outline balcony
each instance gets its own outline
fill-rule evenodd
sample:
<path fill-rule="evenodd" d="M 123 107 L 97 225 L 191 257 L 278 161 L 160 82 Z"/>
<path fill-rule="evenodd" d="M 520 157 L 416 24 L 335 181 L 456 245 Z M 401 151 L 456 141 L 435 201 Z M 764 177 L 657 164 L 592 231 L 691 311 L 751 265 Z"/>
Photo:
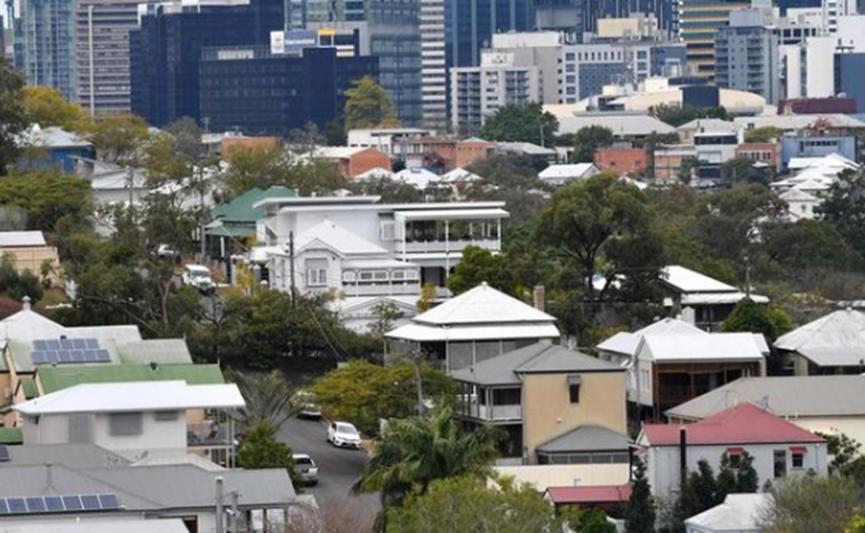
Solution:
<path fill-rule="evenodd" d="M 232 443 L 229 424 L 227 422 L 222 424 L 214 420 L 206 420 L 199 423 L 191 423 L 187 424 L 187 445 L 191 448 L 201 448 L 230 447 Z"/>
<path fill-rule="evenodd" d="M 500 245 L 498 239 L 481 239 L 477 240 L 441 241 L 416 241 L 404 243 L 404 249 L 406 253 L 429 253 L 452 252 L 462 251 L 469 246 L 475 246 L 487 249 L 493 251 L 500 251 Z"/>
<path fill-rule="evenodd" d="M 522 420 L 522 410 L 520 404 L 500 405 L 487 405 L 479 404 L 476 397 L 468 400 L 464 399 L 460 402 L 458 413 L 469 417 L 486 421 L 493 422 L 519 421 Z"/>
<path fill-rule="evenodd" d="M 374 283 L 365 283 L 355 284 L 351 282 L 343 282 L 342 292 L 348 297 L 355 296 L 381 296 L 385 295 L 389 296 L 402 295 L 420 295 L 420 283 L 404 284 Z"/>

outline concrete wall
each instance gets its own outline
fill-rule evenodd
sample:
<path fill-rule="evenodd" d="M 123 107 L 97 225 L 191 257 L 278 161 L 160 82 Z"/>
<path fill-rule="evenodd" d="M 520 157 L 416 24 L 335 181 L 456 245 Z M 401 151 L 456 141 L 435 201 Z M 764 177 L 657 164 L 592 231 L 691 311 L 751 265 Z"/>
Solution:
<path fill-rule="evenodd" d="M 626 407 L 626 372 L 595 372 L 591 373 L 573 373 L 580 375 L 582 380 L 579 403 L 570 404 L 568 381 L 568 373 L 544 374 L 524 374 L 522 391 L 523 423 L 523 444 L 526 449 L 528 461 L 532 464 L 536 463 L 535 448 L 544 442 L 584 424 L 598 425 L 623 434 L 627 434 Z"/>

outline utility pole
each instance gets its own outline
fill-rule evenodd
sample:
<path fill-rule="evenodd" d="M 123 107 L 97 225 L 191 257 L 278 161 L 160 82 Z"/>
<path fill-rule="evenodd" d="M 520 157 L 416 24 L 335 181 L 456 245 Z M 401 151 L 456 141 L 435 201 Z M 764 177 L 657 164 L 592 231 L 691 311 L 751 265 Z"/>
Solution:
<path fill-rule="evenodd" d="M 422 416 L 424 412 L 423 393 L 422 379 L 420 369 L 422 353 L 419 342 L 412 350 L 412 356 L 411 358 L 413 362 L 415 376 L 417 397 L 417 411 L 419 416 Z"/>
<path fill-rule="evenodd" d="M 745 290 L 746 296 L 749 300 L 751 296 L 751 292 L 750 271 L 751 267 L 749 257 L 746 253 L 744 258 L 745 266 Z"/>
<path fill-rule="evenodd" d="M 293 306 L 296 300 L 295 269 L 295 257 L 294 234 L 293 230 L 289 232 L 289 249 L 290 271 L 290 288 L 291 302 Z"/>
<path fill-rule="evenodd" d="M 215 525 L 215 529 L 216 533 L 225 533 L 224 516 L 224 485 L 223 487 L 224 480 L 222 476 L 217 476 L 215 479 L 215 496 L 216 502 Z"/>
<path fill-rule="evenodd" d="M 239 498 L 239 492 L 235 490 L 230 493 L 231 505 L 231 512 L 230 529 L 232 533 L 237 533 L 240 531 L 240 527 Z"/>
<path fill-rule="evenodd" d="M 134 201 L 134 168 L 129 161 L 127 172 L 128 170 L 129 192 L 129 207 L 132 208 Z"/>
<path fill-rule="evenodd" d="M 205 184 L 204 173 L 202 167 L 203 162 L 199 161 L 193 168 L 193 173 L 198 174 L 198 181 L 197 185 L 199 189 L 200 201 L 200 250 L 202 263 L 204 263 L 206 255 L 206 247 L 205 228 L 207 219 L 205 215 L 205 203 L 204 199 L 206 183 Z"/>

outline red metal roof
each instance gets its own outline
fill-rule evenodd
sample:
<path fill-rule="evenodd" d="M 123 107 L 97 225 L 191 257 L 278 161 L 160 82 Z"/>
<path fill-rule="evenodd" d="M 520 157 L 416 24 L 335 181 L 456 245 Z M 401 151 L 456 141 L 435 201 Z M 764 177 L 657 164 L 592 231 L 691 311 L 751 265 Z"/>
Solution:
<path fill-rule="evenodd" d="M 548 487 L 547 491 L 554 504 L 573 504 L 606 503 L 623 502 L 629 500 L 631 493 L 631 487 L 629 483 L 623 485 L 577 486 Z"/>
<path fill-rule="evenodd" d="M 656 446 L 679 445 L 680 428 L 685 427 L 688 445 L 712 444 L 800 443 L 823 442 L 822 438 L 749 403 L 741 403 L 731 408 L 720 412 L 712 416 L 695 423 L 685 425 L 673 424 L 645 424 L 643 432 L 650 445 Z"/>

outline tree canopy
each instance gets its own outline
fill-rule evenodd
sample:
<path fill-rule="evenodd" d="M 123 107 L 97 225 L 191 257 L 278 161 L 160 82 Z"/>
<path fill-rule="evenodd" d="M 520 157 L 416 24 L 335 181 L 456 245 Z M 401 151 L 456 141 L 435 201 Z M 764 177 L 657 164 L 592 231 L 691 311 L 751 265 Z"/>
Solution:
<path fill-rule="evenodd" d="M 302 480 L 296 470 L 291 448 L 276 438 L 276 428 L 269 422 L 262 420 L 252 427 L 242 436 L 237 453 L 237 463 L 241 468 L 250 469 L 284 468 L 288 471 L 293 483 L 297 487 L 301 484 Z"/>
<path fill-rule="evenodd" d="M 484 282 L 501 291 L 508 293 L 513 291 L 514 281 L 511 268 L 505 256 L 499 254 L 495 255 L 487 249 L 474 246 L 469 246 L 464 249 L 462 258 L 455 268 L 453 273 L 447 278 L 447 286 L 454 296 L 460 294 Z"/>
<path fill-rule="evenodd" d="M 761 333 L 771 342 L 793 329 L 793 321 L 783 310 L 764 304 L 759 304 L 749 298 L 744 298 L 738 302 L 731 313 L 724 322 L 722 327 L 724 332 L 748 332 Z"/>
<path fill-rule="evenodd" d="M 26 112 L 27 120 L 44 128 L 54 126 L 60 127 L 68 131 L 79 132 L 85 132 L 91 126 L 90 117 L 84 109 L 77 104 L 67 101 L 57 89 L 51 87 L 37 86 L 23 87 L 21 92 L 23 106 Z"/>
<path fill-rule="evenodd" d="M 345 130 L 360 128 L 387 127 L 399 126 L 399 122 L 395 114 L 395 108 L 390 96 L 376 81 L 372 76 L 365 76 L 354 82 L 353 87 L 345 91 Z"/>
<path fill-rule="evenodd" d="M 528 142 L 543 146 L 551 144 L 558 127 L 558 121 L 551 113 L 543 111 L 543 106 L 537 102 L 523 105 L 507 105 L 499 108 L 494 115 L 486 119 L 480 133 L 484 139 L 492 141 L 521 142 Z"/>
<path fill-rule="evenodd" d="M 574 135 L 573 142 L 574 150 L 573 157 L 576 162 L 592 162 L 596 151 L 600 148 L 609 146 L 613 144 L 614 138 L 613 131 L 608 128 L 601 126 L 593 125 L 582 128 Z"/>
<path fill-rule="evenodd" d="M 27 112 L 23 104 L 22 91 L 25 82 L 24 78 L 12 65 L 9 61 L 0 56 L 0 126 L 0 176 L 5 175 L 8 169 L 17 158 L 20 152 L 18 144 L 18 137 L 28 126 Z"/>

